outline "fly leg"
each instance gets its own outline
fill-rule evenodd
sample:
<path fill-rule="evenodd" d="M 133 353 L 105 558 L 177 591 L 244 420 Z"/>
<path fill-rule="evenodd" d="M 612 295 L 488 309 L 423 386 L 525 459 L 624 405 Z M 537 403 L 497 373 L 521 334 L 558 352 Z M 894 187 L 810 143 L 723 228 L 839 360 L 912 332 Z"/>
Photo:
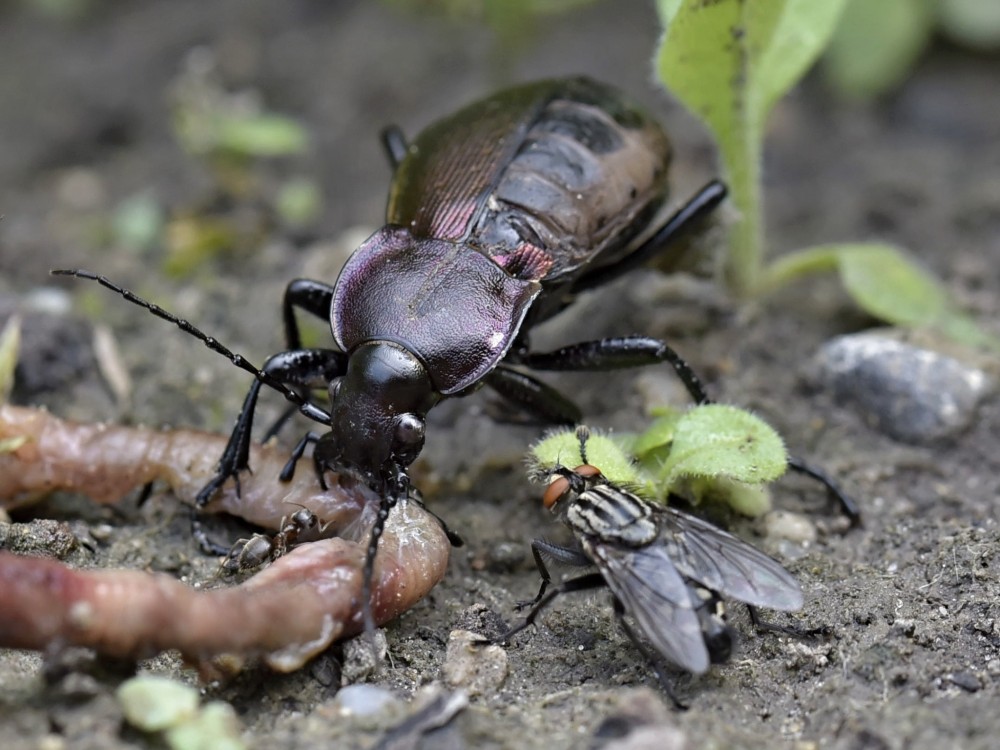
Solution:
<path fill-rule="evenodd" d="M 515 608 L 519 611 L 537 605 L 543 598 L 552 580 L 543 558 L 547 556 L 563 564 L 576 567 L 590 567 L 594 564 L 580 549 L 555 545 L 543 539 L 534 539 L 531 544 L 532 552 L 536 566 L 541 578 L 540 588 L 534 599 L 516 602 Z"/>
<path fill-rule="evenodd" d="M 531 610 L 522 622 L 515 626 L 499 637 L 492 639 L 491 643 L 501 643 L 508 642 L 510 638 L 534 624 L 536 618 L 553 600 L 562 594 L 599 588 L 607 585 L 602 575 L 596 572 L 577 577 L 564 582 L 554 587 L 538 599 Z"/>
<path fill-rule="evenodd" d="M 613 605 L 616 616 L 620 625 L 634 646 L 652 667 L 663 690 L 678 710 L 686 711 L 689 707 L 679 700 L 673 690 L 673 686 L 667 675 L 667 671 L 661 659 L 654 653 L 648 649 L 643 641 L 626 620 L 624 607 L 618 598 L 614 596 Z"/>
<path fill-rule="evenodd" d="M 755 606 L 747 604 L 747 608 L 751 623 L 758 632 L 778 633 L 801 639 L 809 639 L 821 636 L 827 636 L 831 634 L 831 626 L 823 626 L 806 629 L 797 628 L 793 626 L 783 625 L 762 619 L 759 609 Z"/>

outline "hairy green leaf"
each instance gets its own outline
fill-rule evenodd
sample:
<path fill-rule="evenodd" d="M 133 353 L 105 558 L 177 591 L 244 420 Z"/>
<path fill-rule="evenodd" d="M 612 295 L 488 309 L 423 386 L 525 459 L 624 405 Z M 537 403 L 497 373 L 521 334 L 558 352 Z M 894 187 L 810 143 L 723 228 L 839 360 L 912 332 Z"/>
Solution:
<path fill-rule="evenodd" d="M 728 405 L 712 404 L 693 408 L 678 421 L 670 454 L 661 471 L 661 478 L 669 488 L 682 477 L 724 477 L 750 484 L 772 481 L 782 475 L 787 467 L 787 458 L 783 442 L 777 432 L 762 420 L 746 411 Z"/>
<path fill-rule="evenodd" d="M 599 468 L 606 478 L 617 484 L 632 485 L 645 485 L 645 480 L 637 471 L 631 458 L 623 449 L 617 440 L 596 431 L 591 432 L 586 442 L 586 462 L 581 455 L 579 438 L 574 430 L 567 429 L 550 434 L 531 448 L 530 459 L 535 465 L 536 470 L 547 471 L 561 466 L 572 469 L 584 463 L 588 463 Z"/>

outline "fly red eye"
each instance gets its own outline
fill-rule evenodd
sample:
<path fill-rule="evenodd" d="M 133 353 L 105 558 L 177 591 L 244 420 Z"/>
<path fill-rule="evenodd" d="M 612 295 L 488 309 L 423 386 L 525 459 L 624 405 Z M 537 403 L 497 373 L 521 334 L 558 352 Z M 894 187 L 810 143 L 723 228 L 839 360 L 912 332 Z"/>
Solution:
<path fill-rule="evenodd" d="M 553 478 L 545 492 L 542 499 L 543 504 L 547 509 L 551 509 L 566 493 L 570 487 L 569 479 L 561 476 Z"/>

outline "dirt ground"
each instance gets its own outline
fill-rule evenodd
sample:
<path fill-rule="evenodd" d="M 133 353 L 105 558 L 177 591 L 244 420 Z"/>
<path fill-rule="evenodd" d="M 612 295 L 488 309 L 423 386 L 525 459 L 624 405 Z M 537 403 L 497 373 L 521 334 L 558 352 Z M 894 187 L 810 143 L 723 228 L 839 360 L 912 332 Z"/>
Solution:
<path fill-rule="evenodd" d="M 582 72 L 620 85 L 668 122 L 677 148 L 674 200 L 682 200 L 714 173 L 709 142 L 701 128 L 648 81 L 657 24 L 647 3 L 603 3 L 543 24 L 516 49 L 500 49 L 489 32 L 398 12 L 374 2 L 160 0 L 146 3 L 103 2 L 81 21 L 53 24 L 7 3 L 0 10 L 0 318 L 16 308 L 25 313 L 25 354 L 17 401 L 46 405 L 62 417 L 229 429 L 248 378 L 180 332 L 83 282 L 59 284 L 77 302 L 71 314 L 42 314 L 52 266 L 99 270 L 189 319 L 258 362 L 281 347 L 279 299 L 285 282 L 300 275 L 332 280 L 358 232 L 379 225 L 389 173 L 376 138 L 380 126 L 395 121 L 410 133 L 456 106 L 511 81 Z M 996 521 L 1000 466 L 1000 403 L 989 399 L 970 428 L 947 443 L 909 447 L 884 437 L 809 381 L 811 357 L 829 337 L 873 325 L 851 307 L 833 280 L 809 281 L 754 309 L 736 309 L 706 287 L 645 273 L 623 279 L 551 324 L 538 339 L 544 345 L 632 331 L 665 336 L 705 375 L 713 396 L 759 411 L 782 431 L 790 447 L 834 473 L 865 508 L 864 527 L 847 532 L 813 483 L 788 479 L 776 492 L 777 505 L 809 514 L 820 534 L 808 545 L 763 538 L 754 522 L 737 522 L 737 531 L 785 560 L 805 590 L 805 608 L 783 622 L 832 628 L 831 638 L 805 642 L 748 633 L 735 660 L 697 679 L 678 674 L 676 688 L 691 710 L 666 709 L 651 671 L 616 626 L 605 594 L 568 597 L 509 648 L 509 675 L 500 690 L 474 699 L 448 729 L 425 739 L 421 748 L 568 748 L 601 746 L 622 715 L 665 722 L 684 732 L 689 748 L 990 748 L 1000 734 L 1000 527 Z M 769 232 L 774 253 L 829 241 L 879 238 L 910 248 L 993 333 L 1000 333 L 1000 124 L 995 107 L 1000 60 L 939 46 L 896 95 L 871 107 L 838 102 L 815 77 L 778 107 L 766 156 Z M 195 207 L 210 185 L 204 169 L 179 149 L 169 127 L 168 90 L 196 46 L 212 51 L 226 86 L 256 88 L 270 108 L 299 118 L 314 136 L 311 156 L 295 165 L 321 181 L 325 196 L 319 227 L 306 236 L 274 231 L 255 252 L 219 258 L 184 280 L 163 274 L 160 254 L 126 251 L 96 239 L 91 219 L 143 190 L 175 208 Z M 532 596 L 538 583 L 527 541 L 552 526 L 522 474 L 521 454 L 540 429 L 491 422 L 489 398 L 482 394 L 432 411 L 426 452 L 417 468 L 432 508 L 465 537 L 446 578 L 425 601 L 387 629 L 390 659 L 370 681 L 405 696 L 440 678 L 448 634 L 460 621 L 497 616 L 512 621 L 514 601 Z M 0 748 L 137 748 L 162 746 L 122 724 L 112 692 L 128 670 L 80 657 L 67 676 L 44 680 L 40 655 L 6 652 L 0 654 Z M 206 693 L 234 704 L 253 748 L 370 747 L 402 713 L 374 718 L 341 716 L 336 709 L 336 652 L 289 676 L 255 669 Z M 177 502 L 160 492 L 141 508 L 129 497 L 118 511 L 63 497 L 15 517 L 79 518 L 102 542 L 82 564 L 166 570 L 194 581 L 213 575 L 215 562 L 198 555 Z M 596 426 L 637 428 L 651 390 L 680 394 L 668 373 L 559 377 Z M 93 323 L 110 327 L 132 382 L 128 399 L 116 398 L 96 369 L 91 343 Z M 169 653 L 146 667 L 169 674 L 181 673 Z"/>

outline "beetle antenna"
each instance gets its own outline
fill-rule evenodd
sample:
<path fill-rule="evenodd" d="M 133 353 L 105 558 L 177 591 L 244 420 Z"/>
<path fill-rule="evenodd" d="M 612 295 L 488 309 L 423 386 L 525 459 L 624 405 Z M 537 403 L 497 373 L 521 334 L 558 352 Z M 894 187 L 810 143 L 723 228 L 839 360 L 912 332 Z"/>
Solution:
<path fill-rule="evenodd" d="M 254 365 L 242 355 L 231 351 L 216 339 L 206 334 L 189 322 L 140 297 L 131 291 L 116 284 L 106 277 L 86 270 L 78 269 L 53 269 L 50 274 L 56 276 L 69 276 L 93 281 L 118 294 L 126 300 L 146 310 L 156 316 L 175 325 L 183 331 L 199 340 L 212 351 L 226 357 L 236 366 L 252 375 L 261 383 L 272 388 L 282 394 L 289 401 L 297 405 L 302 413 L 320 423 L 330 425 L 329 414 L 280 381 Z"/>

